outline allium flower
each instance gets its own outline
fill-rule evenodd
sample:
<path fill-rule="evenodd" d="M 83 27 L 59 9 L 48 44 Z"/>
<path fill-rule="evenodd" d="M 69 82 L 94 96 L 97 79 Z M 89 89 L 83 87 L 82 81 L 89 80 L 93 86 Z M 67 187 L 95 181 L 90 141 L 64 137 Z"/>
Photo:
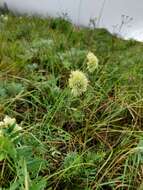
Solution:
<path fill-rule="evenodd" d="M 8 21 L 8 16 L 6 16 L 2 19 L 5 21 Z"/>
<path fill-rule="evenodd" d="M 88 80 L 86 76 L 83 72 L 76 70 L 78 71 L 72 71 L 70 75 L 69 82 L 69 86 L 71 89 L 71 91 L 74 96 L 78 96 L 80 95 L 87 90 L 88 82 Z"/>
<path fill-rule="evenodd" d="M 12 132 L 10 129 L 11 132 L 20 133 L 22 129 L 16 122 L 16 119 L 14 118 L 8 117 L 10 116 L 4 116 L 6 117 L 2 120 L 4 121 L 0 121 L 0 137 L 5 137 L 3 136 L 7 135 L 7 131 L 9 133 L 8 131 L 10 130 L 8 129 L 12 127 Z"/>
<path fill-rule="evenodd" d="M 91 73 L 94 72 L 98 67 L 98 63 L 99 61 L 97 57 L 91 52 L 90 51 L 87 55 L 87 61 L 88 59 L 87 63 L 87 67 L 90 73 L 91 71 Z"/>
<path fill-rule="evenodd" d="M 4 16 L 2 13 L 1 18 L 5 21 L 9 20 L 8 19 L 8 16 Z"/>
<path fill-rule="evenodd" d="M 16 119 L 14 118 L 8 117 L 10 116 L 5 116 L 4 121 L 3 119 L 5 126 L 14 125 L 16 123 Z"/>
<path fill-rule="evenodd" d="M 14 118 L 8 117 L 10 116 L 5 116 L 4 120 L 2 121 L 4 122 L 0 122 L 0 127 L 2 124 L 4 128 L 11 126 L 15 124 L 14 131 L 19 131 L 23 129 L 17 124 L 16 123 L 16 119 Z"/>
<path fill-rule="evenodd" d="M 3 16 L 5 15 L 1 14 L 1 18 L 5 17 Z"/>

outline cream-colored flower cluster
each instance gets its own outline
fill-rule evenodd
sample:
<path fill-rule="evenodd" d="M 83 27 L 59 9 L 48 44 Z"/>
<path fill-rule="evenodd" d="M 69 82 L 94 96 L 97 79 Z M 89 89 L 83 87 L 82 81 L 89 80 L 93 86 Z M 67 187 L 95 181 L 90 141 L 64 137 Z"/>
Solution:
<path fill-rule="evenodd" d="M 84 93 L 87 89 L 88 85 L 88 81 L 89 82 L 86 76 L 82 71 L 76 70 L 77 71 L 72 71 L 70 75 L 69 82 L 69 86 L 73 95 L 75 96 L 79 96 Z M 87 60 L 88 60 L 87 64 L 87 68 L 91 73 L 95 71 L 98 67 L 98 62 L 99 62 L 97 57 L 91 52 L 90 51 L 87 55 Z"/>
<path fill-rule="evenodd" d="M 97 57 L 91 52 L 90 51 L 87 55 L 87 61 L 88 59 L 87 64 L 87 69 L 90 70 L 88 71 L 92 73 L 93 72 L 98 68 L 98 65 L 99 61 Z"/>
<path fill-rule="evenodd" d="M 6 16 L 2 14 L 1 17 L 4 21 L 8 21 L 8 16 L 6 14 Z"/>
<path fill-rule="evenodd" d="M 69 82 L 69 86 L 71 89 L 71 91 L 74 96 L 78 96 L 85 92 L 87 89 L 88 84 L 88 80 L 86 76 L 82 71 L 76 70 L 77 71 L 72 71 L 70 75 Z"/>
<path fill-rule="evenodd" d="M 14 128 L 15 133 L 17 131 L 19 131 L 23 129 L 16 123 L 16 119 L 14 118 L 8 117 L 10 116 L 5 116 L 5 119 L 4 117 L 3 121 L 0 122 L 0 136 L 4 135 L 3 134 L 3 129 L 5 129 L 11 127 L 13 125 L 15 125 Z"/>

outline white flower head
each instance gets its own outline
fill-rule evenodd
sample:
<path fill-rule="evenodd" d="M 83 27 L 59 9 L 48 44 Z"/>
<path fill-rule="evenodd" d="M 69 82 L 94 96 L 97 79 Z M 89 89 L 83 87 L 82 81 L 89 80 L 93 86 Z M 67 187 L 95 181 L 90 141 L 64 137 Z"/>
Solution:
<path fill-rule="evenodd" d="M 3 129 L 9 128 L 9 127 L 13 126 L 14 127 L 13 130 L 14 132 L 18 132 L 22 131 L 21 125 L 20 127 L 16 122 L 16 119 L 14 118 L 12 118 L 6 115 L 4 119 L 2 119 L 4 120 L 0 122 L 0 136 L 4 135 L 3 134 Z"/>
<path fill-rule="evenodd" d="M 5 116 L 4 120 L 2 121 L 4 121 L 4 125 L 7 126 L 11 126 L 15 124 L 16 124 L 16 119 L 14 118 L 8 117 L 10 116 Z"/>
<path fill-rule="evenodd" d="M 87 64 L 87 69 L 90 70 L 88 71 L 92 73 L 93 72 L 98 68 L 98 65 L 99 61 L 97 57 L 91 52 L 90 51 L 87 55 L 87 61 L 88 59 Z"/>
<path fill-rule="evenodd" d="M 88 84 L 88 80 L 86 76 L 83 72 L 76 70 L 77 71 L 72 71 L 70 75 L 69 82 L 69 86 L 71 89 L 71 91 L 74 96 L 78 96 L 85 92 L 87 89 Z"/>
<path fill-rule="evenodd" d="M 3 19 L 4 21 L 8 21 L 8 16 L 4 16 Z"/>

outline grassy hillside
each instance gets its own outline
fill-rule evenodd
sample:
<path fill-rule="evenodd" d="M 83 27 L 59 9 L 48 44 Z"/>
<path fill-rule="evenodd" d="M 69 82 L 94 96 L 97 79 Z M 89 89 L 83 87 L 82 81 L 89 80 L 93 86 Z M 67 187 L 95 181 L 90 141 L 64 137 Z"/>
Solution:
<path fill-rule="evenodd" d="M 0 17 L 0 122 L 0 186 L 2 190 L 95 190 L 142 190 L 143 188 L 143 115 L 143 44 L 131 40 L 125 41 L 109 34 L 106 30 L 102 29 L 91 30 L 89 29 L 79 29 L 63 19 L 48 19 L 8 16 L 5 15 Z M 88 85 L 84 92 L 78 96 L 74 96 L 69 86 L 69 79 L 71 71 L 83 71 L 88 80 Z M 94 53 L 100 62 L 94 72 L 90 73 L 87 67 L 87 56 L 88 52 Z"/>

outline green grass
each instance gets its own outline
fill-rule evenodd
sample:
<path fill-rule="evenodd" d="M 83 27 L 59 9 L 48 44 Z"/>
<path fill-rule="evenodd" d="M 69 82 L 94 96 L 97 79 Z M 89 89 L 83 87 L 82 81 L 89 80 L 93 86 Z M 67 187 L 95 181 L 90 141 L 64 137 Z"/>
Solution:
<path fill-rule="evenodd" d="M 17 122 L 22 128 L 20 134 L 13 134 L 12 130 L 6 131 L 6 135 L 0 137 L 0 186 L 2 190 L 70 190 L 128 190 L 143 190 L 143 131 L 142 133 L 143 124 L 143 44 L 132 40 L 126 41 L 113 36 L 103 29 L 98 29 L 92 30 L 85 28 L 78 28 L 63 19 L 46 19 L 23 17 L 22 18 L 9 15 L 7 22 L 0 18 L 0 117 L 2 122 L 5 115 L 15 118 Z M 74 70 L 81 70 L 86 74 L 90 82 L 87 91 L 79 97 L 73 97 L 68 86 L 69 74 Z M 86 56 L 88 51 L 92 51 L 99 59 L 99 68 L 92 74 L 88 73 L 86 66 Z"/>

